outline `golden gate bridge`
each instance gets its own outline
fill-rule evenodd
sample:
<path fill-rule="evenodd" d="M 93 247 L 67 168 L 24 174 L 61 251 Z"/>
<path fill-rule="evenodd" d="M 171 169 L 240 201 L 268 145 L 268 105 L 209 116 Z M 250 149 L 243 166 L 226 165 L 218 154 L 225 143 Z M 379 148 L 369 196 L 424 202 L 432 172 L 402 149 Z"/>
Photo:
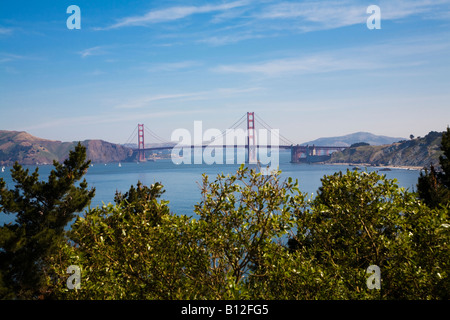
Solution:
<path fill-rule="evenodd" d="M 309 163 L 325 161 L 330 158 L 332 152 L 345 150 L 348 146 L 328 146 L 302 145 L 296 144 L 289 139 L 280 134 L 279 130 L 275 130 L 260 117 L 253 112 L 247 112 L 238 119 L 235 123 L 215 137 L 208 143 L 200 145 L 193 144 L 180 146 L 183 148 L 201 148 L 212 147 L 216 148 L 225 147 L 239 147 L 247 149 L 247 155 L 246 159 L 247 163 L 255 163 L 257 160 L 257 148 L 270 148 L 287 149 L 291 151 L 291 162 L 296 163 L 304 162 Z M 136 130 L 137 132 L 137 148 L 133 148 L 133 152 L 137 154 L 137 158 L 139 162 L 146 162 L 146 152 L 161 150 L 169 150 L 175 148 L 175 142 L 164 139 L 148 128 L 144 127 L 144 124 L 137 124 L 127 143 L 136 138 Z M 246 144 L 218 144 L 214 141 L 221 141 L 227 134 L 231 130 L 236 130 L 246 121 Z M 257 143 L 256 124 L 271 133 L 279 143 L 275 144 L 265 144 L 261 145 Z M 145 140 L 146 134 L 152 138 L 152 143 L 162 144 L 162 146 L 145 146 Z"/>

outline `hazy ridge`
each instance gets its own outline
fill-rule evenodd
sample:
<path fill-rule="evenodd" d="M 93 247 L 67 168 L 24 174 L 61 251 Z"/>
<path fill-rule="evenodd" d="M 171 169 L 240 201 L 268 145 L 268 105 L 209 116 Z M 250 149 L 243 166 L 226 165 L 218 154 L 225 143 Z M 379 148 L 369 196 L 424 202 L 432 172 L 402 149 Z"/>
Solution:
<path fill-rule="evenodd" d="M 361 142 L 365 142 L 371 145 L 383 145 L 390 144 L 406 139 L 399 137 L 390 137 L 381 135 L 377 135 L 367 132 L 356 132 L 348 135 L 333 137 L 324 137 L 311 141 L 300 144 L 305 145 L 330 146 L 349 146 L 355 143 Z"/>
<path fill-rule="evenodd" d="M 73 149 L 78 142 L 64 142 L 39 138 L 23 131 L 10 131 L 0 130 L 0 165 L 11 165 L 16 161 L 24 165 L 47 164 L 51 164 L 53 160 L 62 161 L 67 158 L 69 151 Z M 133 153 L 131 148 L 101 140 L 86 140 L 81 142 L 87 149 L 87 156 L 93 163 L 102 162 L 112 162 L 132 160 Z"/>

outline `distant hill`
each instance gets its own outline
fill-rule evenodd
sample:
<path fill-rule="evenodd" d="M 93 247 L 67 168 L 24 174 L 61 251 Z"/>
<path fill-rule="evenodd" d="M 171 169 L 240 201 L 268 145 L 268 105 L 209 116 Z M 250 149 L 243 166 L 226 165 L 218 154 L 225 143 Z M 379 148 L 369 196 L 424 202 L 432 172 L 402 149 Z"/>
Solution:
<path fill-rule="evenodd" d="M 94 163 L 99 162 L 103 163 L 125 161 L 129 161 L 134 160 L 133 155 L 132 149 L 121 145 L 117 144 L 110 143 L 102 140 L 88 140 L 80 142 L 87 148 L 87 158 L 94 162 Z"/>
<path fill-rule="evenodd" d="M 67 158 L 70 150 L 73 150 L 77 142 L 64 142 L 44 139 L 33 136 L 28 133 L 21 131 L 10 131 L 0 130 L 0 165 L 11 165 L 16 161 L 25 165 L 46 164 L 51 164 L 53 160 L 62 161 Z M 87 140 L 81 142 L 87 149 L 87 156 L 93 163 L 102 162 L 113 162 L 130 160 L 133 155 L 131 149 L 123 146 L 100 140 Z"/>
<path fill-rule="evenodd" d="M 364 142 L 368 143 L 371 145 L 382 145 L 391 144 L 398 141 L 405 140 L 405 138 L 393 137 L 383 136 L 379 135 L 375 135 L 371 133 L 365 132 L 358 132 L 342 136 L 334 137 L 325 137 L 321 138 L 311 141 L 300 144 L 303 145 L 329 146 L 349 146 L 355 143 Z"/>
<path fill-rule="evenodd" d="M 383 166 L 402 166 L 421 167 L 428 166 L 433 163 L 435 165 L 439 165 L 439 156 L 443 153 L 440 149 L 442 138 L 442 132 L 436 132 L 432 131 L 424 137 L 400 141 L 392 144 L 372 146 L 374 145 L 353 147 L 340 152 L 336 152 L 331 155 L 330 163 L 341 163 L 364 164 Z"/>

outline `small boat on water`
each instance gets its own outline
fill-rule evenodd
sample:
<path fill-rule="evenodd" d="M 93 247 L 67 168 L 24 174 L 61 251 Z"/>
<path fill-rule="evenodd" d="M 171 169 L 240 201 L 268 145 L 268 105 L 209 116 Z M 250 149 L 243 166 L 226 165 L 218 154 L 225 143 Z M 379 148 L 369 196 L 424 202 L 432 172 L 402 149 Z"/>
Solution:
<path fill-rule="evenodd" d="M 5 172 L 5 166 L 3 166 L 1 170 L 1 172 Z"/>
<path fill-rule="evenodd" d="M 121 163 L 119 162 L 118 166 L 121 167 L 122 167 Z"/>

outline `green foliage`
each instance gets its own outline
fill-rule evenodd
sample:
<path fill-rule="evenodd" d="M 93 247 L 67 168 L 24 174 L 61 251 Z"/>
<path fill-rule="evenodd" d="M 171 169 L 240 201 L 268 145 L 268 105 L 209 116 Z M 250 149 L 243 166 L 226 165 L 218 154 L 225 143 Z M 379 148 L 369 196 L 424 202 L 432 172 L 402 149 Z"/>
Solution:
<path fill-rule="evenodd" d="M 197 292 L 188 290 L 192 288 L 191 280 L 201 267 L 196 257 L 199 253 L 195 243 L 191 243 L 190 234 L 195 227 L 195 222 L 189 221 L 188 217 L 171 215 L 166 201 L 157 200 L 163 192 L 161 184 L 157 183 L 149 187 L 142 187 L 139 183 L 137 188 L 132 187 L 125 195 L 116 194 L 116 205 L 109 204 L 102 207 L 89 210 L 84 217 L 79 217 L 73 225 L 69 235 L 71 240 L 62 245 L 60 253 L 53 257 L 55 272 L 59 277 L 55 290 L 55 297 L 69 299 L 173 299 L 180 296 L 194 298 Z M 66 268 L 72 264 L 80 266 L 82 273 L 81 290 L 71 291 L 66 288 Z"/>
<path fill-rule="evenodd" d="M 443 183 L 443 174 L 436 171 L 435 167 L 431 164 L 429 171 L 426 167 L 420 174 L 417 185 L 417 191 L 420 199 L 422 199 L 429 207 L 433 208 L 437 208 L 442 204 L 444 205 L 450 202 L 450 194 L 449 190 Z"/>
<path fill-rule="evenodd" d="M 349 147 L 351 148 L 355 148 L 363 146 L 368 146 L 371 144 L 364 142 L 357 142 L 359 143 L 354 143 Z"/>
<path fill-rule="evenodd" d="M 299 219 L 297 239 L 291 242 L 291 247 L 300 252 L 303 258 L 313 262 L 315 267 L 325 271 L 334 281 L 336 289 L 329 293 L 329 298 L 360 299 L 366 298 L 387 299 L 413 299 L 448 298 L 449 290 L 449 281 L 448 266 L 449 258 L 448 210 L 431 210 L 415 198 L 414 194 L 407 192 L 396 185 L 395 180 L 389 180 L 375 172 L 369 173 L 348 172 L 346 174 L 338 173 L 323 178 L 317 196 L 312 203 L 310 210 L 303 212 Z M 365 271 L 371 265 L 380 266 L 382 273 L 382 290 L 367 290 Z"/>
<path fill-rule="evenodd" d="M 137 186 L 138 187 L 131 186 L 129 191 L 124 194 L 117 192 L 114 200 L 116 204 L 121 210 L 121 212 L 127 216 L 134 215 L 138 215 L 146 210 L 148 206 L 148 202 L 155 202 L 164 192 L 163 187 L 160 183 L 156 183 L 150 187 L 144 186 L 139 180 Z M 151 218 L 149 222 L 154 226 L 160 222 L 162 213 L 157 210 L 150 211 L 155 215 Z"/>
<path fill-rule="evenodd" d="M 450 127 L 447 127 L 447 129 L 442 136 L 441 149 L 443 151 L 443 155 L 440 156 L 439 161 L 443 172 L 442 181 L 443 185 L 448 189 L 450 189 Z"/>
<path fill-rule="evenodd" d="M 116 192 L 115 203 L 89 209 L 83 216 L 78 216 L 67 233 L 63 229 L 75 212 L 83 209 L 93 195 L 83 180 L 76 188 L 74 183 L 80 180 L 88 166 L 83 148 L 79 145 L 62 166 L 57 163 L 47 182 L 39 181 L 37 170 L 31 176 L 17 164 L 12 172 L 17 189 L 6 191 L 4 182 L 0 180 L 0 204 L 5 212 L 17 212 L 17 222 L 0 228 L 0 293 L 3 298 L 35 298 L 40 296 L 58 299 L 450 299 L 449 207 L 443 206 L 429 207 L 414 194 L 399 187 L 396 182 L 374 172 L 346 171 L 323 177 L 316 197 L 309 199 L 299 190 L 298 182 L 291 179 L 281 180 L 279 171 L 267 176 L 241 166 L 234 175 L 219 174 L 213 181 L 205 174 L 200 185 L 202 200 L 194 206 L 193 217 L 171 213 L 167 201 L 162 199 L 163 187 L 159 182 L 145 187 L 139 182 L 124 194 Z M 65 283 L 69 276 L 66 271 L 71 264 L 81 267 L 81 289 L 70 290 Z M 366 269 L 371 265 L 377 265 L 381 271 L 381 289 L 368 289 Z"/>
<path fill-rule="evenodd" d="M 324 177 L 315 199 L 306 199 L 292 179 L 280 181 L 279 171 L 268 177 L 242 167 L 233 176 L 218 175 L 213 182 L 204 174 L 201 186 L 202 201 L 194 207 L 195 218 L 172 214 L 166 201 L 159 199 L 163 192 L 159 182 L 147 188 L 139 184 L 124 195 L 116 195 L 116 204 L 92 209 L 74 223 L 70 236 L 71 240 L 63 244 L 58 254 L 53 256 L 54 272 L 60 277 L 53 288 L 55 297 L 66 299 L 449 299 L 449 233 L 448 208 L 431 209 L 416 198 L 414 194 L 399 188 L 396 182 L 376 173 L 349 171 Z M 69 290 L 66 286 L 66 268 L 72 264 L 79 265 L 82 270 L 81 290 Z M 381 290 L 370 290 L 367 286 L 367 269 L 372 264 L 381 268 Z"/>
<path fill-rule="evenodd" d="M 165 201 L 156 200 L 162 193 L 160 184 L 153 185 L 149 188 L 131 187 L 126 196 L 116 196 L 116 204 L 90 210 L 83 218 L 78 218 L 74 224 L 70 235 L 72 242 L 66 242 L 59 255 L 54 257 L 55 271 L 61 278 L 55 290 L 59 298 L 120 299 L 227 299 L 251 297 L 246 288 L 251 278 L 272 266 L 265 265 L 267 255 L 277 252 L 280 247 L 275 241 L 286 235 L 294 224 L 295 204 L 301 203 L 302 197 L 292 180 L 280 182 L 277 175 L 265 176 L 241 167 L 235 176 L 219 175 L 213 183 L 207 176 L 203 176 L 202 201 L 194 207 L 199 220 L 171 214 Z M 65 269 L 71 264 L 79 265 L 83 271 L 82 290 L 70 291 L 65 287 Z"/>
<path fill-rule="evenodd" d="M 295 216 L 304 200 L 303 194 L 299 191 L 297 182 L 293 182 L 290 177 L 285 181 L 278 180 L 280 172 L 276 172 L 272 175 L 263 175 L 247 169 L 242 166 L 234 176 L 219 175 L 214 182 L 210 182 L 207 176 L 203 175 L 202 202 L 195 206 L 195 213 L 200 216 L 200 233 L 199 244 L 208 255 L 210 270 L 203 282 L 208 284 L 211 288 L 215 299 L 226 299 L 253 298 L 252 288 L 264 274 L 273 269 L 273 265 L 267 263 L 269 258 L 278 254 L 284 250 L 279 243 L 290 234 L 295 223 Z"/>
<path fill-rule="evenodd" d="M 424 172 L 421 172 L 417 184 L 417 191 L 419 196 L 426 204 L 432 208 L 435 208 L 441 205 L 448 206 L 450 203 L 450 128 L 447 128 L 447 131 L 442 134 L 441 149 L 443 153 L 439 158 L 440 167 L 438 172 L 432 164 L 429 169 L 424 167 Z"/>
<path fill-rule="evenodd" d="M 16 163 L 11 171 L 12 178 L 15 183 L 15 189 L 7 190 L 4 180 L 0 178 L 0 210 L 7 214 L 16 213 L 15 223 L 7 224 L 0 227 L 0 297 L 10 299 L 31 299 L 46 296 L 46 275 L 48 271 L 48 258 L 58 247 L 63 237 L 65 227 L 74 217 L 74 212 L 79 212 L 86 206 L 94 196 L 95 190 L 88 190 L 86 180 L 81 181 L 78 186 L 74 185 L 82 178 L 89 166 L 90 161 L 86 161 L 86 150 L 79 143 L 62 164 L 55 161 L 47 182 L 39 179 L 38 168 L 30 175 L 29 170 Z"/>

